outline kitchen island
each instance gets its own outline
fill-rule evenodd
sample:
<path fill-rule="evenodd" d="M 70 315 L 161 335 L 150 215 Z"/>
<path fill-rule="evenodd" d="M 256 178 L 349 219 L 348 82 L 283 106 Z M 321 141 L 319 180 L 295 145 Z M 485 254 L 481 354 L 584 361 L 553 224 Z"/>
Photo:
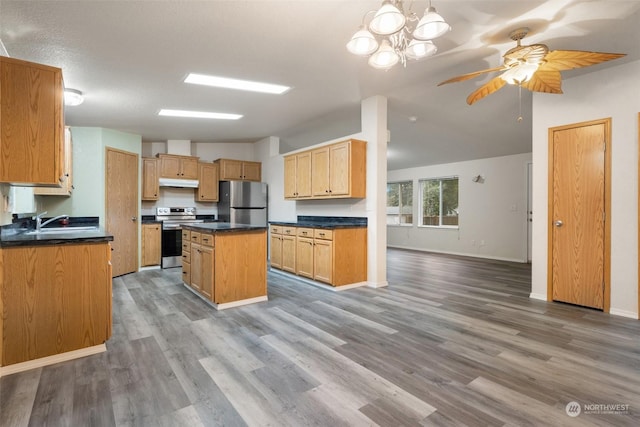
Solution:
<path fill-rule="evenodd" d="M 259 302 L 267 301 L 267 227 L 225 223 L 183 224 L 182 237 L 183 246 L 182 259 L 182 277 L 184 285 L 218 310 Z"/>
<path fill-rule="evenodd" d="M 53 229 L 45 229 L 41 232 L 29 229 L 4 226 L 0 235 L 0 376 L 106 351 L 105 343 L 112 334 L 112 291 L 110 242 L 114 238 L 96 225 L 95 227 L 69 227 Z"/>

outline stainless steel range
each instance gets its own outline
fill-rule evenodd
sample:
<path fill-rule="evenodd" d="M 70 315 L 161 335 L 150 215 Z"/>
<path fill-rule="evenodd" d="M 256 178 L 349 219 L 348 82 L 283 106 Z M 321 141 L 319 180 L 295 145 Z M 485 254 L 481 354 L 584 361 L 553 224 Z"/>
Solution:
<path fill-rule="evenodd" d="M 201 223 L 205 221 L 196 218 L 196 207 L 157 207 L 155 220 L 162 221 L 162 257 L 161 268 L 182 267 L 182 225 L 189 224 Z"/>

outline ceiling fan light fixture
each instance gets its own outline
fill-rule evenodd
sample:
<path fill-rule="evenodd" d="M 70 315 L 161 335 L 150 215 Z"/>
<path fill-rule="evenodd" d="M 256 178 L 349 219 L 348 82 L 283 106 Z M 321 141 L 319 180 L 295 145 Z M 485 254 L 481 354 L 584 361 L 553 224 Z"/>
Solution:
<path fill-rule="evenodd" d="M 406 56 L 411 59 L 415 59 L 416 60 L 425 58 L 434 55 L 437 51 L 437 47 L 433 42 L 429 41 L 424 41 L 413 39 L 409 44 L 406 50 Z"/>
<path fill-rule="evenodd" d="M 369 29 L 377 34 L 384 35 L 389 35 L 398 32 L 406 23 L 406 17 L 396 6 L 389 1 L 385 1 L 369 24 Z"/>
<path fill-rule="evenodd" d="M 425 12 L 424 16 L 420 20 L 413 33 L 413 35 L 416 39 L 423 40 L 431 40 L 439 37 L 451 30 L 450 24 L 446 23 L 443 17 L 437 13 L 434 7 L 429 6 Z"/>
<path fill-rule="evenodd" d="M 368 60 L 369 65 L 377 69 L 381 69 L 385 70 L 389 69 L 399 62 L 400 57 L 391 46 L 387 40 L 383 40 L 380 47 L 374 54 L 370 56 L 369 61 Z"/>
<path fill-rule="evenodd" d="M 347 49 L 353 54 L 363 56 L 369 55 L 376 51 L 379 46 L 379 44 L 373 35 L 369 31 L 362 27 L 352 36 L 350 41 L 346 45 Z"/>
<path fill-rule="evenodd" d="M 501 79 L 507 83 L 512 85 L 521 84 L 526 82 L 530 80 L 533 75 L 537 70 L 540 64 L 536 63 L 528 63 L 526 62 L 519 65 L 513 67 L 506 71 L 501 75 Z"/>

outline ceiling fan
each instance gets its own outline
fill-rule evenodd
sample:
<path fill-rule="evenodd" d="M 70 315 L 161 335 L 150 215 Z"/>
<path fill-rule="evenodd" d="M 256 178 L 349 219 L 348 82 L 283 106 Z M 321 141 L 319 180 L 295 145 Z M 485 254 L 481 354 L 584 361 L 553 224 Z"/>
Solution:
<path fill-rule="evenodd" d="M 458 76 L 442 82 L 437 86 L 468 80 L 486 73 L 504 71 L 500 75 L 490 80 L 467 97 L 467 102 L 470 106 L 477 101 L 499 90 L 506 84 L 514 84 L 531 91 L 562 94 L 560 71 L 589 66 L 626 56 L 626 54 L 568 50 L 558 50 L 550 51 L 548 47 L 543 44 L 521 45 L 521 40 L 529 33 L 529 28 L 523 27 L 510 32 L 509 37 L 516 42 L 517 46 L 509 50 L 503 55 L 504 61 L 502 66 L 478 71 Z"/>

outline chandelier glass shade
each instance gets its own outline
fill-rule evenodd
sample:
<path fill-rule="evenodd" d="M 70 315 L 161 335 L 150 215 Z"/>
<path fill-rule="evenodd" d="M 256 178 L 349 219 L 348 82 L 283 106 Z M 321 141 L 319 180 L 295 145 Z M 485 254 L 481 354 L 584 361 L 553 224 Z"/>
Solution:
<path fill-rule="evenodd" d="M 369 56 L 368 64 L 377 69 L 388 70 L 399 62 L 406 66 L 407 60 L 418 60 L 434 55 L 437 51 L 437 47 L 431 40 L 441 36 L 451 29 L 441 16 L 437 13 L 430 3 L 422 18 L 410 10 L 405 14 L 402 0 L 385 0 L 379 9 L 369 11 L 364 15 L 361 26 L 346 45 L 349 52 L 361 56 Z M 373 15 L 368 25 L 364 23 L 369 15 Z"/>

